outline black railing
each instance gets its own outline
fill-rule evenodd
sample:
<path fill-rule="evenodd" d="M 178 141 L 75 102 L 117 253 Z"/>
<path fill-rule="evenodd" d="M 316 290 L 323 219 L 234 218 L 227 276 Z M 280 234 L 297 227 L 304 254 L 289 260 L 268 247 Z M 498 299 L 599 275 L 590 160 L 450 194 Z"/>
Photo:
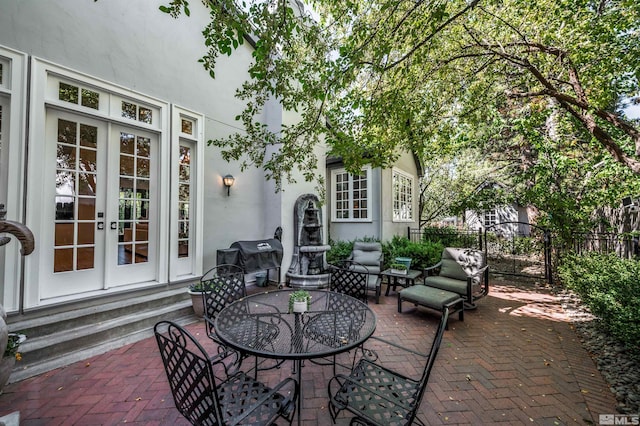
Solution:
<path fill-rule="evenodd" d="M 579 254 L 586 253 L 602 253 L 600 254 L 614 253 L 622 259 L 631 259 L 640 257 L 640 252 L 639 237 L 628 234 L 598 233 L 587 233 L 583 234 L 573 234 L 571 244 L 567 246 L 574 252 Z"/>

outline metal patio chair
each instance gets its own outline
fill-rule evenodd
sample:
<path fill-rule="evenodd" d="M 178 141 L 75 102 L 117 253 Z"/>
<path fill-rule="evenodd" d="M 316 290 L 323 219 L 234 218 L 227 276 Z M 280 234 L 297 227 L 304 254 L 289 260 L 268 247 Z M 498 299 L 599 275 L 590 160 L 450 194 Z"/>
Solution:
<path fill-rule="evenodd" d="M 465 309 L 469 310 L 477 308 L 476 301 L 486 296 L 489 292 L 489 268 L 485 255 L 482 251 L 468 248 L 457 248 L 447 247 L 443 250 L 441 259 L 438 263 L 423 270 L 424 285 L 459 294 L 464 300 Z"/>
<path fill-rule="evenodd" d="M 224 264 L 212 268 L 201 277 L 202 286 L 212 291 L 203 292 L 204 308 L 204 318 L 208 337 L 217 344 L 219 354 L 223 354 L 226 358 L 231 354 L 234 358 L 232 365 L 239 368 L 247 356 L 227 347 L 218 337 L 215 331 L 215 320 L 220 311 L 230 304 L 246 296 L 246 290 L 243 269 L 236 265 Z M 260 321 L 252 325 L 258 328 L 256 335 L 262 343 L 272 341 L 279 333 L 279 328 L 267 322 Z M 257 374 L 259 362 L 255 357 L 254 373 Z"/>
<path fill-rule="evenodd" d="M 330 279 L 330 290 L 336 292 L 346 294 L 355 298 L 366 304 L 368 301 L 367 293 L 369 280 L 370 275 L 366 266 L 362 265 L 356 265 L 353 262 L 346 261 L 335 265 L 329 265 Z M 355 265 L 358 269 L 354 269 Z"/>
<path fill-rule="evenodd" d="M 314 316 L 309 319 L 304 329 L 304 335 L 313 341 L 320 341 L 329 346 L 340 347 L 344 339 L 355 340 L 364 319 L 358 317 L 362 313 L 347 300 L 340 298 L 341 302 L 331 307 L 331 311 Z M 330 291 L 348 295 L 361 302 L 368 304 L 367 290 L 368 280 L 368 274 L 362 270 L 358 271 L 350 269 L 351 262 L 344 262 L 337 265 L 329 265 L 330 277 Z M 336 371 L 336 358 L 334 354 L 330 359 L 322 358 L 311 361 L 319 365 L 332 365 L 334 375 Z"/>
<path fill-rule="evenodd" d="M 441 344 L 448 317 L 448 310 L 444 309 L 433 339 L 429 353 L 425 354 L 410 350 L 389 341 L 372 336 L 367 342 L 362 357 L 355 364 L 349 375 L 340 374 L 333 377 L 328 384 L 330 414 L 334 423 L 338 414 L 343 410 L 347 410 L 357 416 L 351 420 L 351 424 L 388 426 L 397 425 L 410 425 L 414 422 L 424 426 L 423 422 L 416 415 L 421 403 L 434 362 Z M 383 365 L 381 358 L 388 352 L 392 357 L 402 356 L 404 361 L 402 373 Z M 416 371 L 409 371 L 414 366 L 419 366 Z"/>
<path fill-rule="evenodd" d="M 186 330 L 171 321 L 161 321 L 155 325 L 154 332 L 176 407 L 191 424 L 207 426 L 251 424 L 252 425 L 272 425 L 276 419 L 283 418 L 291 424 L 295 413 L 296 399 L 299 394 L 299 385 L 295 379 L 288 378 L 271 388 L 240 371 L 231 374 L 220 380 L 214 375 L 214 371 L 223 360 L 224 354 L 219 354 L 211 358 L 195 338 Z"/>
<path fill-rule="evenodd" d="M 352 251 L 347 261 L 351 263 L 351 269 L 369 274 L 368 275 L 367 290 L 373 292 L 375 296 L 375 301 L 378 305 L 381 292 L 381 285 L 382 281 L 381 276 L 384 260 L 382 245 L 380 242 L 373 242 L 355 241 Z"/>

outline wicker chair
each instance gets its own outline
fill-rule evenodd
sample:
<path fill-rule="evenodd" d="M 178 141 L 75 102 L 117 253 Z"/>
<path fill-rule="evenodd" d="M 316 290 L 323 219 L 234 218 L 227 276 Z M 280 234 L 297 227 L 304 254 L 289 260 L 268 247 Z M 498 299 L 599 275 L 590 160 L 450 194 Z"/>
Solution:
<path fill-rule="evenodd" d="M 225 356 L 220 354 L 211 358 L 195 338 L 187 331 L 173 322 L 161 321 L 155 325 L 154 330 L 160 353 L 176 407 L 191 424 L 209 426 L 246 424 L 259 425 L 272 425 L 277 418 L 282 418 L 291 423 L 295 414 L 296 400 L 299 394 L 299 385 L 295 379 L 288 378 L 271 388 L 240 371 L 230 374 L 220 381 L 214 374 L 214 369 L 223 369 L 220 364 Z"/>
<path fill-rule="evenodd" d="M 355 364 L 349 375 L 340 374 L 333 377 L 328 384 L 329 398 L 329 411 L 334 422 L 338 414 L 344 409 L 357 416 L 351 420 L 351 424 L 388 426 L 399 425 L 424 424 L 416 415 L 421 403 L 434 362 L 441 344 L 449 313 L 444 309 L 428 354 L 423 354 L 405 348 L 389 341 L 375 337 L 368 340 L 362 357 Z M 406 369 L 400 373 L 382 364 L 383 353 L 389 353 L 394 357 L 402 355 L 405 361 L 402 366 L 422 366 L 412 373 Z"/>

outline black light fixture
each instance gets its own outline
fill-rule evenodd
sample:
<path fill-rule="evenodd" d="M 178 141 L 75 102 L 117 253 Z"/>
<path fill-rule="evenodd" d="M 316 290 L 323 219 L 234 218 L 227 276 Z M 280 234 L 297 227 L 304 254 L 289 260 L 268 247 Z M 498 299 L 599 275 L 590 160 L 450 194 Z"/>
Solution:
<path fill-rule="evenodd" d="M 223 183 L 224 185 L 227 189 L 227 194 L 229 197 L 230 191 L 230 187 L 234 184 L 235 180 L 235 178 L 230 174 L 228 174 L 223 177 Z"/>

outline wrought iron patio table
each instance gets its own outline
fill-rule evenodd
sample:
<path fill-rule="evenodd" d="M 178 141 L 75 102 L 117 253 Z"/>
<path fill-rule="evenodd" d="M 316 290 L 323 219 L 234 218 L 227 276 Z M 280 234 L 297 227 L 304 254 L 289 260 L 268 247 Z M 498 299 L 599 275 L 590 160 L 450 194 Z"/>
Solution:
<path fill-rule="evenodd" d="M 301 383 L 302 360 L 329 357 L 352 349 L 360 345 L 372 335 L 376 327 L 376 317 L 373 311 L 364 303 L 348 295 L 324 290 L 308 290 L 312 298 L 306 313 L 289 313 L 289 296 L 292 290 L 276 290 L 251 295 L 230 304 L 221 311 L 215 321 L 215 329 L 220 341 L 244 354 L 267 358 L 293 360 L 299 387 Z M 257 335 L 265 322 L 277 326 L 279 330 L 277 337 L 268 341 Z M 299 394 L 297 410 L 298 424 L 300 424 L 300 414 L 302 395 Z"/>

